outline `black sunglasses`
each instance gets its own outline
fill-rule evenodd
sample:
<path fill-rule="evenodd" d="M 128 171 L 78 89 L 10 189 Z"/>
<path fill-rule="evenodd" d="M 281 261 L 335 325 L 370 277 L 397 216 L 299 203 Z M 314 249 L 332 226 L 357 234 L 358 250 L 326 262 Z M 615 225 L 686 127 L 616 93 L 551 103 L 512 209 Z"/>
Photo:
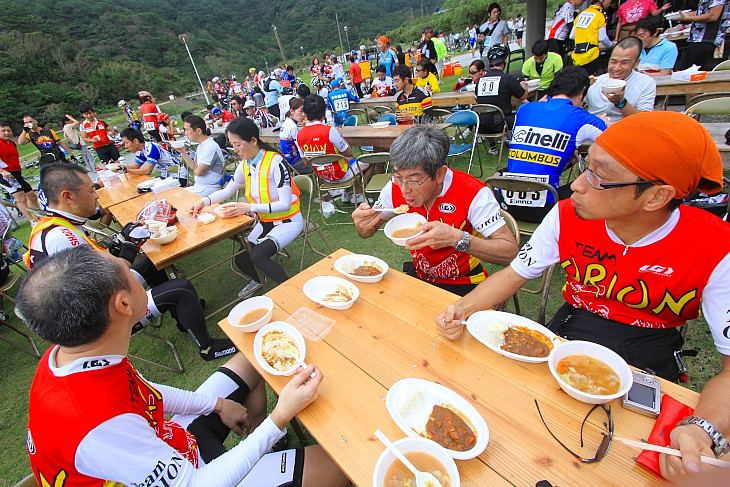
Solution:
<path fill-rule="evenodd" d="M 602 432 L 602 439 L 599 445 L 596 453 L 593 458 L 585 458 L 575 453 L 558 439 L 548 427 L 541 413 L 537 400 L 534 400 L 541 420 L 549 433 L 564 449 L 581 462 L 586 463 L 594 463 L 599 461 L 605 457 L 610 448 L 614 433 L 614 425 L 610 407 L 603 404 L 597 404 L 592 407 L 582 422 L 580 431 L 581 439 L 581 449 L 584 445 L 583 438 L 583 429 L 588 418 L 596 409 L 601 408 L 607 415 L 607 421 L 602 424 L 607 429 L 608 433 Z"/>
<path fill-rule="evenodd" d="M 469 74 L 472 75 L 476 74 L 480 71 L 471 71 L 470 69 Z"/>

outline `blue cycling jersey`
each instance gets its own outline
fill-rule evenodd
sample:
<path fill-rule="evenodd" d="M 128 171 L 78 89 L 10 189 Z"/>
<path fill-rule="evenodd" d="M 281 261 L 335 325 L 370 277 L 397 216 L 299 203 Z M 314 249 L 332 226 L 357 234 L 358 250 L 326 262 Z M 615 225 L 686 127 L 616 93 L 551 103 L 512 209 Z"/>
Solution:
<path fill-rule="evenodd" d="M 327 95 L 327 106 L 333 113 L 335 124 L 337 126 L 342 126 L 347 118 L 347 113 L 350 108 L 349 101 L 359 102 L 359 97 L 353 94 L 349 91 L 342 88 L 338 88 Z"/>
<path fill-rule="evenodd" d="M 386 76 L 390 76 L 397 60 L 397 54 L 392 48 L 388 48 L 385 52 L 380 52 L 378 56 L 379 64 L 385 65 L 386 72 Z"/>
<path fill-rule="evenodd" d="M 522 105 L 517 112 L 508 155 L 508 171 L 514 173 L 540 175 L 547 175 L 549 184 L 557 188 L 560 181 L 560 175 L 577 148 L 586 140 L 593 140 L 608 127 L 603 120 L 579 107 L 574 106 L 571 100 L 562 98 L 551 98 L 546 102 L 534 102 Z M 547 204 L 553 202 L 552 194 L 548 194 Z"/>
<path fill-rule="evenodd" d="M 175 165 L 180 166 L 179 171 L 179 177 L 184 179 L 187 178 L 187 169 L 178 162 L 170 153 L 155 143 L 145 142 L 144 145 L 144 150 L 136 152 L 134 162 L 141 166 L 147 163 L 151 163 L 160 171 L 163 178 L 166 177 L 170 166 Z"/>
<path fill-rule="evenodd" d="M 283 123 L 280 132 L 280 143 L 281 153 L 289 164 L 293 166 L 299 163 L 302 159 L 298 148 L 296 144 L 296 138 L 298 130 L 296 122 L 292 118 L 287 118 Z"/>

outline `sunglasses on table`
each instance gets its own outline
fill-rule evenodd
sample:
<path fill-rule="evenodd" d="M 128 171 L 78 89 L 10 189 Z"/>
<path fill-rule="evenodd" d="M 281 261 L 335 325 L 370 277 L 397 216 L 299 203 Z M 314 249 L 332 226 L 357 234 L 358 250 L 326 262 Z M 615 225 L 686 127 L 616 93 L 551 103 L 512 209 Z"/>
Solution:
<path fill-rule="evenodd" d="M 549 434 L 567 451 L 575 458 L 584 463 L 594 463 L 599 461 L 605 457 L 610 448 L 614 433 L 614 425 L 611 413 L 611 407 L 604 404 L 596 404 L 591 408 L 582 422 L 580 431 L 581 445 L 582 449 L 584 445 L 583 435 L 584 427 L 589 416 L 597 409 L 601 409 L 607 414 L 607 420 L 603 422 L 603 426 L 608 432 L 601 432 L 602 437 L 597 450 L 593 458 L 586 458 L 574 452 L 558 439 L 556 435 L 549 428 L 542 414 L 537 400 L 534 400 L 540 417 Z"/>

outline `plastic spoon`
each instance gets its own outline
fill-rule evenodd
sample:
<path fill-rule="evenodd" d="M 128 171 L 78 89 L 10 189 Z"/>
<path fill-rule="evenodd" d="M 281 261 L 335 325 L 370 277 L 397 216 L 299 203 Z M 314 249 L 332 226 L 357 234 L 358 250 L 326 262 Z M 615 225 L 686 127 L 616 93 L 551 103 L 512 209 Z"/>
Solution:
<path fill-rule="evenodd" d="M 414 466 L 380 430 L 375 430 L 375 435 L 415 476 L 416 482 L 416 487 L 442 487 L 441 483 L 429 472 L 422 472 L 418 470 Z"/>
<path fill-rule="evenodd" d="M 381 211 L 379 212 L 387 211 L 391 211 L 397 214 L 404 214 L 406 213 L 408 209 L 408 205 L 400 205 L 399 207 L 393 208 L 388 208 L 376 207 L 370 208 L 374 211 Z"/>
<path fill-rule="evenodd" d="M 305 369 L 307 368 L 307 364 L 305 362 L 300 360 L 298 364 L 300 366 Z M 310 375 L 310 378 L 313 378 L 317 376 L 316 372 L 312 372 Z"/>

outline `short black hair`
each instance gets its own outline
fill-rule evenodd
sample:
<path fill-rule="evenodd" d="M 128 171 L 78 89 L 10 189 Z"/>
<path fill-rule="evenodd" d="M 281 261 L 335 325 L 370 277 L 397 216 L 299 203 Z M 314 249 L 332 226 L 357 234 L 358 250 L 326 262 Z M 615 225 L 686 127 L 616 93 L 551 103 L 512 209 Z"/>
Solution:
<path fill-rule="evenodd" d="M 654 185 L 654 183 L 648 182 L 642 182 L 642 183 L 635 185 L 635 192 L 634 199 L 638 199 L 643 193 Z M 678 208 L 682 204 L 684 200 L 681 198 L 674 198 L 668 203 L 667 208 L 672 211 Z"/>
<path fill-rule="evenodd" d="M 199 129 L 201 130 L 203 134 L 207 134 L 207 129 L 205 121 L 202 117 L 195 115 L 190 115 L 184 119 L 184 122 L 188 123 L 192 130 L 195 131 Z"/>
<path fill-rule="evenodd" d="M 2 120 L 0 120 L 0 127 L 12 127 L 9 122 Z"/>
<path fill-rule="evenodd" d="M 535 56 L 541 56 L 547 54 L 548 50 L 548 41 L 543 39 L 542 39 L 535 42 L 532 47 L 532 54 Z"/>
<path fill-rule="evenodd" d="M 662 24 L 662 18 L 660 17 L 649 16 L 639 20 L 636 25 L 636 32 L 640 29 L 648 31 L 654 37 L 661 28 Z"/>
<path fill-rule="evenodd" d="M 128 139 L 126 140 L 132 141 L 136 140 L 140 142 L 144 143 L 145 141 L 144 135 L 139 131 L 131 127 L 128 127 L 121 132 L 120 137 Z"/>
<path fill-rule="evenodd" d="M 132 289 L 123 268 L 116 260 L 110 259 L 89 245 L 78 245 L 61 251 L 35 264 L 22 281 L 17 294 L 16 313 L 34 333 L 46 340 L 65 347 L 75 347 L 92 343 L 100 338 L 110 326 L 109 304 L 116 294 Z"/>
<path fill-rule="evenodd" d="M 79 106 L 79 112 L 83 114 L 84 113 L 92 111 L 94 111 L 91 106 L 87 103 L 81 103 Z"/>
<path fill-rule="evenodd" d="M 244 98 L 243 100 L 239 95 L 235 95 L 231 97 L 231 101 L 235 101 L 242 106 L 245 102 Z"/>
<path fill-rule="evenodd" d="M 585 95 L 586 90 L 590 87 L 590 79 L 588 73 L 584 68 L 572 65 L 569 65 L 562 68 L 559 72 L 555 74 L 554 78 L 547 90 L 549 96 L 552 97 L 560 95 L 564 95 L 571 98 L 580 94 Z"/>
<path fill-rule="evenodd" d="M 375 68 L 376 73 L 387 73 L 387 69 L 386 69 L 385 65 L 381 64 Z"/>
<path fill-rule="evenodd" d="M 309 87 L 304 83 L 299 83 L 296 89 L 297 94 L 300 98 L 304 99 L 307 96 L 311 94 L 311 91 Z"/>
<path fill-rule="evenodd" d="M 399 76 L 403 80 L 412 78 L 412 74 L 411 70 L 409 66 L 399 65 L 394 67 L 392 71 L 392 76 Z"/>
<path fill-rule="evenodd" d="M 494 2 L 490 4 L 487 9 L 487 14 L 489 14 L 496 8 L 498 9 L 500 14 L 501 14 L 501 7 L 495 2 Z M 520 14 L 516 15 L 519 16 L 520 16 Z"/>
<path fill-rule="evenodd" d="M 629 36 L 622 39 L 618 42 L 614 48 L 630 49 L 632 48 L 636 49 L 636 59 L 639 59 L 641 53 L 643 49 L 643 42 L 637 37 L 633 36 Z"/>
<path fill-rule="evenodd" d="M 40 188 L 46 197 L 49 203 L 53 205 L 59 202 L 60 194 L 64 191 L 79 192 L 84 182 L 84 178 L 89 178 L 86 170 L 80 166 L 66 163 L 53 163 L 42 166 L 40 173 Z"/>
<path fill-rule="evenodd" d="M 206 106 L 206 110 L 211 110 L 216 107 L 215 106 L 211 104 L 210 104 Z"/>
<path fill-rule="evenodd" d="M 326 104 L 324 100 L 321 96 L 314 94 L 309 94 L 304 101 L 303 110 L 309 121 L 316 121 L 324 119 L 326 111 Z"/>
<path fill-rule="evenodd" d="M 191 111 L 185 111 L 181 113 L 181 119 L 184 121 L 188 116 L 193 115 L 193 112 Z"/>

